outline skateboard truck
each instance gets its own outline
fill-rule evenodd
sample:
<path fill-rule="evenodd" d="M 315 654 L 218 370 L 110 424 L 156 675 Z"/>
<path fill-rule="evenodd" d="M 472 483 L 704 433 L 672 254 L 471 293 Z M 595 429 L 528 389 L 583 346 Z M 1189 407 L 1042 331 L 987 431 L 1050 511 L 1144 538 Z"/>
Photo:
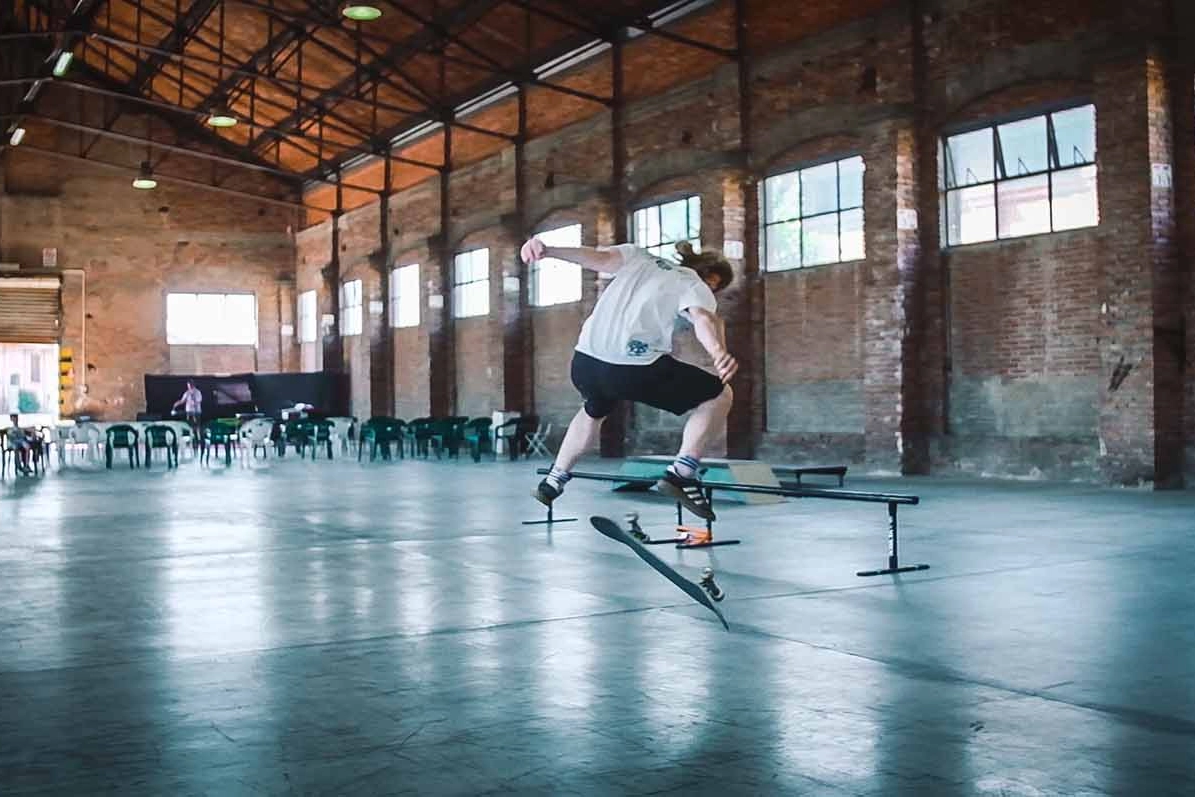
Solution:
<path fill-rule="evenodd" d="M 707 567 L 703 569 L 701 578 L 699 583 L 702 588 L 710 597 L 714 602 L 721 602 L 725 597 L 725 592 L 715 583 L 714 572 L 712 568 Z"/>

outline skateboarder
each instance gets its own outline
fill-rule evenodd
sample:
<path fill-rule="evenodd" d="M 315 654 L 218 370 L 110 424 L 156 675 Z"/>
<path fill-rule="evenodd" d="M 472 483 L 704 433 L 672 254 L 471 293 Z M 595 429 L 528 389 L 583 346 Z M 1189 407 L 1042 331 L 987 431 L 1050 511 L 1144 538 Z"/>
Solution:
<path fill-rule="evenodd" d="M 635 401 L 680 415 L 690 412 L 676 459 L 656 486 L 661 492 L 674 498 L 700 517 L 713 520 L 715 516 L 698 482 L 700 459 L 709 442 L 726 418 L 734 397 L 729 383 L 739 366 L 726 347 L 724 324 L 716 314 L 715 294 L 730 286 L 734 270 L 718 252 L 697 253 L 687 241 L 676 245 L 680 263 L 669 262 L 629 243 L 607 248 L 547 246 L 534 236 L 522 246 L 521 257 L 528 263 L 548 257 L 572 262 L 593 270 L 613 275 L 580 333 L 571 364 L 571 378 L 585 402 L 571 422 L 550 472 L 532 494 L 538 501 L 548 506 L 560 496 L 576 462 L 596 442 L 602 422 L 622 400 Z M 692 323 L 698 340 L 711 357 L 718 375 L 671 357 L 674 322 L 678 315 Z"/>

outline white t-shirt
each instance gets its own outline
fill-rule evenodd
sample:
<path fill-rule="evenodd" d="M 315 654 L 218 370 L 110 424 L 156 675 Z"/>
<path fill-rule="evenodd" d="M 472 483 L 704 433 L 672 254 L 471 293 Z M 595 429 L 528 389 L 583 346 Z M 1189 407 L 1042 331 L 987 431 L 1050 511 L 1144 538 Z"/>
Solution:
<path fill-rule="evenodd" d="M 630 243 L 609 248 L 622 254 L 623 264 L 601 294 L 593 311 L 582 327 L 576 350 L 602 361 L 614 364 L 649 365 L 663 355 L 671 353 L 674 325 L 677 315 L 695 306 L 716 312 L 716 299 L 707 284 L 692 270 L 654 256 Z"/>

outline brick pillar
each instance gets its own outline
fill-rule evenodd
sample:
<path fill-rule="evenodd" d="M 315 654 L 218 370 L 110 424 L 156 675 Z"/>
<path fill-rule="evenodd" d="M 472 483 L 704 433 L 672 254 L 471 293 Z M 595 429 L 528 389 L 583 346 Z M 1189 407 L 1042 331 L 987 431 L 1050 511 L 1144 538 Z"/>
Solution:
<path fill-rule="evenodd" d="M 1180 255 L 1177 222 L 1177 191 L 1190 191 L 1190 182 L 1176 181 L 1175 177 L 1191 179 L 1180 167 L 1190 163 L 1189 143 L 1183 153 L 1184 163 L 1178 164 L 1175 143 L 1177 127 L 1181 123 L 1185 131 L 1190 130 L 1193 86 L 1190 70 L 1172 67 L 1161 59 L 1151 57 L 1147 64 L 1151 175 L 1151 253 L 1153 277 L 1154 444 L 1155 488 L 1179 488 L 1183 487 L 1185 362 L 1184 295 L 1186 280 Z M 1170 179 L 1152 179 L 1153 170 L 1170 169 Z"/>
<path fill-rule="evenodd" d="M 283 372 L 296 372 L 300 370 L 300 348 L 298 342 L 298 335 L 296 313 L 296 289 L 294 277 L 284 276 L 277 279 L 277 301 L 279 321 L 279 370 Z M 286 328 L 290 328 L 290 334 L 283 334 Z"/>
<path fill-rule="evenodd" d="M 1155 60 L 1134 58 L 1102 66 L 1096 77 L 1097 133 L 1102 265 L 1100 361 L 1103 370 L 1099 410 L 1100 466 L 1104 478 L 1111 483 L 1131 484 L 1156 478 L 1156 414 L 1155 306 L 1158 275 L 1167 271 L 1173 218 L 1171 191 L 1154 178 L 1153 157 L 1165 158 L 1158 166 L 1169 166 L 1169 113 L 1164 75 Z"/>
<path fill-rule="evenodd" d="M 503 408 L 529 414 L 533 405 L 533 361 L 528 279 L 530 271 L 519 256 L 519 250 L 526 236 L 522 220 L 517 213 L 502 218 L 503 239 L 490 249 L 495 256 L 490 265 L 498 281 L 498 301 L 494 306 L 493 320 L 499 329 L 495 339 L 502 341 L 503 385 Z"/>
<path fill-rule="evenodd" d="M 865 462 L 870 469 L 901 473 L 904 463 L 903 431 L 906 408 L 912 403 L 906 378 L 906 357 L 913 355 L 908 344 L 908 308 L 919 247 L 916 213 L 916 139 L 911 124 L 883 124 L 865 153 L 865 226 L 868 251 L 865 266 L 863 352 L 863 393 Z"/>
<path fill-rule="evenodd" d="M 439 235 L 428 238 L 427 247 L 430 257 L 426 265 L 428 306 L 424 309 L 427 313 L 428 355 L 429 409 L 431 416 L 442 417 L 453 415 L 455 411 L 455 353 L 454 336 L 451 312 L 451 259 L 444 236 Z M 431 306 L 438 301 L 439 307 Z"/>
<path fill-rule="evenodd" d="M 723 249 L 735 270 L 735 283 L 719 300 L 719 312 L 726 321 L 727 346 L 740 364 L 739 373 L 732 382 L 735 398 L 727 423 L 727 456 L 734 458 L 753 459 L 760 446 L 765 427 L 764 310 L 764 287 L 759 260 L 759 195 L 757 183 L 743 172 L 726 176 L 722 183 Z M 729 254 L 742 254 L 732 259 Z"/>
<path fill-rule="evenodd" d="M 1195 309 L 1195 280 L 1191 280 L 1190 265 L 1195 254 L 1195 95 L 1195 66 L 1189 55 L 1175 59 L 1171 80 L 1175 158 L 1174 177 L 1179 269 L 1182 286 L 1174 293 L 1185 298 L 1186 312 L 1178 319 L 1182 335 L 1176 336 L 1175 345 L 1181 345 L 1185 356 L 1181 363 L 1183 388 L 1184 481 L 1188 483 L 1195 479 L 1195 357 L 1195 320 L 1191 314 Z M 1185 12 L 1195 21 L 1195 7 Z"/>

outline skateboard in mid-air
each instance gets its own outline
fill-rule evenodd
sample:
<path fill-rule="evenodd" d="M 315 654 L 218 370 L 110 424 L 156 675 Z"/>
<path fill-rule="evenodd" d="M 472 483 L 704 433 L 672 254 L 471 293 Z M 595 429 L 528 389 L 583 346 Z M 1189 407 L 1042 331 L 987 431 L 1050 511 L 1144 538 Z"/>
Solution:
<path fill-rule="evenodd" d="M 591 516 L 590 521 L 595 529 L 604 535 L 627 546 L 644 561 L 687 594 L 694 600 L 707 608 L 715 614 L 726 630 L 730 630 L 727 621 L 715 604 L 724 598 L 725 594 L 714 581 L 714 574 L 711 568 L 705 568 L 700 583 L 695 583 L 685 578 L 670 566 L 657 557 L 632 535 L 613 520 L 600 516 Z"/>

